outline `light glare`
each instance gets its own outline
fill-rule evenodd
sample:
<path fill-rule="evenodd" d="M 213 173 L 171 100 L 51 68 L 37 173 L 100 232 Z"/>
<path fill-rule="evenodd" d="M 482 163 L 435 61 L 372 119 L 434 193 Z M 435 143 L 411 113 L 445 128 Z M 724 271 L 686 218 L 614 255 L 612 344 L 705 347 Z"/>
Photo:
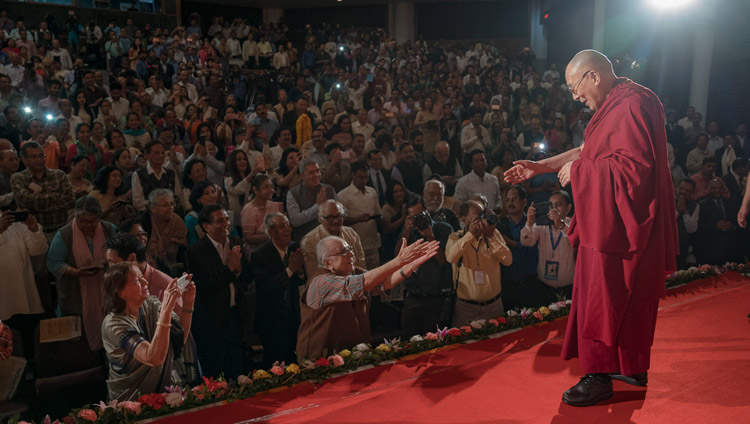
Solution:
<path fill-rule="evenodd" d="M 691 4 L 695 0 L 647 0 L 647 3 L 652 7 L 657 9 L 666 10 L 671 10 L 685 7 Z"/>

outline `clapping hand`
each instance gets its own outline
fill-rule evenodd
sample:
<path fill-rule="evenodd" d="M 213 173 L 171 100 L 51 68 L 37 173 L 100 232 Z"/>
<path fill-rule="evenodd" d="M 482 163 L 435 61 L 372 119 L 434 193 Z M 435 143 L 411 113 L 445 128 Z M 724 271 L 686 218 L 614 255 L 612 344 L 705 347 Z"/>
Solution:
<path fill-rule="evenodd" d="M 241 263 L 242 255 L 241 246 L 237 245 L 230 250 L 227 255 L 226 262 L 226 266 L 233 272 L 237 272 L 241 271 Z"/>
<path fill-rule="evenodd" d="M 299 272 L 303 268 L 304 264 L 304 252 L 300 249 L 293 251 L 289 256 L 287 267 L 294 273 Z"/>

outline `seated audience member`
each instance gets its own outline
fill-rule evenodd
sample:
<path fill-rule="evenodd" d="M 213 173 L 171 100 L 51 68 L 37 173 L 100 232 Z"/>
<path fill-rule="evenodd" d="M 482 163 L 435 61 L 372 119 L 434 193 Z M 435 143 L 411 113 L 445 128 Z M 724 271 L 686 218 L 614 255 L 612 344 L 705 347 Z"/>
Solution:
<path fill-rule="evenodd" d="M 747 177 L 750 170 L 750 161 L 745 158 L 739 158 L 734 160 L 728 173 L 725 174 L 722 178 L 730 194 L 730 199 L 735 206 L 741 204 L 743 195 L 742 180 Z"/>
<path fill-rule="evenodd" d="M 382 213 L 375 190 L 367 186 L 368 172 L 367 164 L 361 160 L 351 165 L 352 183 L 337 195 L 347 214 L 344 223 L 352 228 L 359 236 L 365 256 L 366 269 L 373 269 L 380 265 L 379 250 L 381 246 L 381 241 L 378 229 L 380 225 Z"/>
<path fill-rule="evenodd" d="M 717 165 L 716 174 L 718 177 L 722 177 L 730 173 L 734 161 L 738 158 L 742 158 L 744 154 L 742 147 L 738 146 L 735 136 L 731 134 L 726 134 L 723 139 L 723 145 L 715 150 L 714 156 L 717 160 Z"/>
<path fill-rule="evenodd" d="M 31 257 L 45 254 L 48 246 L 41 227 L 33 216 L 29 215 L 25 221 L 16 222 L 9 210 L 0 212 L 0 269 L 3 273 L 3 284 L 0 284 L 0 321 L 4 322 L 20 331 L 23 337 L 24 351 L 32 352 L 34 332 L 44 310 L 36 284 Z"/>
<path fill-rule="evenodd" d="M 313 278 L 319 272 L 318 263 L 316 258 L 315 247 L 319 241 L 328 236 L 336 236 L 345 240 L 354 250 L 356 261 L 356 267 L 365 269 L 366 265 L 366 261 L 363 248 L 358 233 L 351 228 L 343 225 L 346 217 L 346 211 L 340 202 L 333 200 L 326 200 L 320 207 L 318 211 L 318 220 L 320 224 L 307 234 L 302 240 L 300 244 L 305 256 L 305 269 L 308 280 Z"/>
<path fill-rule="evenodd" d="M 461 205 L 460 217 L 465 229 L 451 234 L 445 248 L 446 260 L 451 263 L 456 281 L 456 301 L 452 318 L 452 326 L 467 325 L 469 321 L 500 316 L 504 313 L 503 301 L 501 297 L 501 264 L 508 266 L 513 262 L 513 255 L 500 234 L 490 221 L 494 221 L 482 205 L 474 201 L 468 201 Z"/>
<path fill-rule="evenodd" d="M 709 140 L 708 134 L 704 133 L 697 134 L 696 143 L 696 147 L 688 153 L 686 161 L 686 168 L 689 176 L 691 176 L 699 172 L 705 159 L 713 156 L 707 148 Z"/>
<path fill-rule="evenodd" d="M 689 178 L 685 178 L 679 182 L 676 192 L 676 201 L 677 223 L 679 246 L 679 254 L 677 257 L 677 270 L 683 270 L 687 268 L 687 259 L 689 255 L 694 249 L 694 235 L 697 230 L 700 211 L 700 205 L 693 200 L 693 193 L 695 189 L 695 182 Z"/>
<path fill-rule="evenodd" d="M 728 261 L 735 261 L 737 249 L 736 242 L 737 226 L 735 220 L 737 215 L 735 207 L 725 196 L 726 187 L 720 179 L 715 178 L 709 182 L 709 195 L 699 202 L 700 208 L 695 248 L 696 256 L 699 264 L 720 265 Z"/>
<path fill-rule="evenodd" d="M 321 177 L 321 181 L 332 186 L 337 193 L 350 185 L 352 178 L 353 171 L 348 160 L 343 159 L 341 144 L 336 143 L 332 143 L 325 147 L 325 152 L 328 164 Z"/>
<path fill-rule="evenodd" d="M 190 198 L 191 210 L 185 217 L 185 225 L 187 229 L 186 239 L 188 248 L 204 236 L 204 232 L 198 222 L 198 215 L 203 207 L 214 204 L 217 204 L 218 196 L 214 185 L 206 181 L 201 181 L 192 186 Z"/>
<path fill-rule="evenodd" d="M 444 322 L 443 311 L 446 300 L 446 292 L 453 288 L 453 274 L 451 264 L 446 261 L 445 254 L 445 248 L 449 237 L 453 230 L 449 224 L 432 220 L 427 211 L 419 201 L 413 201 L 411 205 L 407 210 L 408 217 L 403 231 L 407 236 L 407 243 L 413 243 L 420 239 L 427 241 L 437 241 L 441 244 L 436 255 L 428 260 L 404 281 L 403 286 L 405 292 L 401 320 L 401 333 L 405 341 L 414 335 L 422 335 L 439 327 L 449 326 L 451 322 Z"/>
<path fill-rule="evenodd" d="M 297 338 L 297 355 L 300 360 L 319 357 L 324 351 L 333 352 L 362 343 L 371 342 L 368 303 L 368 294 L 382 284 L 386 290 L 394 287 L 407 278 L 422 264 L 436 254 L 440 243 L 436 241 L 428 242 L 418 241 L 408 246 L 404 240 L 398 256 L 384 265 L 369 271 L 357 273 L 354 265 L 356 260 L 354 250 L 345 240 L 335 236 L 328 236 L 318 242 L 316 249 L 317 265 L 326 271 L 310 281 L 301 295 L 301 321 Z"/>
<path fill-rule="evenodd" d="M 458 219 L 452 209 L 444 207 L 445 193 L 445 185 L 439 180 L 434 179 L 426 181 L 422 198 L 426 209 L 433 221 L 440 222 L 444 222 L 450 225 L 454 231 L 460 230 L 460 225 Z"/>
<path fill-rule="evenodd" d="M 538 245 L 538 255 L 537 276 L 539 281 L 530 281 L 524 289 L 531 294 L 525 297 L 531 301 L 524 307 L 537 307 L 546 306 L 562 298 L 572 299 L 572 288 L 575 264 L 575 249 L 571 246 L 568 235 L 570 220 L 568 216 L 572 207 L 569 195 L 563 190 L 550 195 L 549 202 L 551 203 L 547 217 L 552 221 L 553 225 L 536 225 L 536 210 L 533 202 L 527 211 L 526 224 L 521 231 L 521 245 L 529 247 Z"/>
<path fill-rule="evenodd" d="M 269 214 L 283 211 L 283 204 L 279 202 L 275 202 L 271 200 L 274 193 L 274 188 L 273 183 L 267 174 L 258 174 L 252 180 L 251 186 L 254 197 L 242 207 L 240 226 L 241 224 L 245 252 L 249 259 L 253 251 L 268 240 L 270 235 L 264 229 L 264 220 Z"/>
<path fill-rule="evenodd" d="M 502 208 L 502 199 L 498 181 L 496 177 L 486 172 L 487 165 L 485 153 L 481 150 L 473 150 L 470 155 L 470 161 L 472 172 L 465 175 L 458 180 L 456 187 L 455 195 L 457 204 L 459 205 L 465 202 L 475 193 L 481 193 L 487 198 L 489 207 L 492 211 L 499 212 Z"/>
<path fill-rule="evenodd" d="M 334 189 L 329 185 L 321 183 L 321 173 L 319 165 L 314 159 L 308 158 L 299 163 L 299 170 L 302 177 L 302 182 L 289 190 L 286 197 L 286 207 L 293 230 L 293 240 L 299 241 L 318 224 L 315 217 L 319 215 L 319 206 L 327 200 L 336 199 L 336 195 Z"/>
<path fill-rule="evenodd" d="M 21 149 L 21 159 L 27 168 L 12 175 L 10 181 L 17 207 L 22 210 L 28 210 L 30 214 L 34 216 L 42 226 L 48 241 L 52 238 L 57 230 L 67 223 L 69 210 L 74 208 L 75 197 L 70 182 L 63 171 L 47 168 L 45 164 L 45 156 L 42 146 L 35 142 L 27 142 Z"/>
<path fill-rule="evenodd" d="M 104 248 L 107 240 L 115 233 L 116 229 L 111 223 L 101 220 L 102 209 L 98 201 L 91 196 L 84 196 L 75 201 L 74 220 L 60 229 L 51 241 L 47 261 L 48 269 L 56 277 L 57 285 L 58 303 L 62 316 L 78 315 L 82 317 L 83 329 L 92 351 L 102 348 L 101 328 L 104 317 L 103 309 L 104 303 L 101 290 L 104 267 L 106 261 Z"/>
<path fill-rule="evenodd" d="M 275 361 L 296 362 L 295 350 L 297 341 L 297 332 L 300 324 L 299 293 L 298 287 L 305 284 L 304 267 L 304 254 L 297 243 L 291 241 L 292 228 L 286 216 L 279 212 L 273 212 L 265 216 L 263 227 L 270 238 L 260 245 L 253 253 L 250 263 L 256 283 L 257 297 L 255 315 L 255 332 L 259 335 L 264 351 L 264 367 L 268 369 Z"/>
<path fill-rule="evenodd" d="M 124 220 L 135 217 L 136 212 L 130 204 L 131 197 L 129 193 L 119 194 L 123 183 L 122 172 L 115 166 L 106 166 L 98 171 L 93 183 L 93 189 L 90 193 L 90 196 L 96 199 L 100 204 L 103 210 L 102 215 L 103 219 L 117 226 Z"/>
<path fill-rule="evenodd" d="M 114 263 L 106 272 L 103 283 L 107 316 L 101 326 L 101 335 L 109 365 L 108 391 L 110 399 L 119 401 L 134 400 L 143 393 L 159 392 L 163 387 L 190 383 L 175 378 L 175 360 L 183 350 L 190 334 L 192 315 L 191 311 L 195 298 L 196 288 L 191 280 L 183 294 L 179 287 L 176 279 L 171 281 L 164 292 L 162 302 L 148 292 L 148 282 L 135 262 Z M 180 316 L 174 313 L 173 309 L 178 299 L 182 299 L 184 307 Z"/>
<path fill-rule="evenodd" d="M 422 173 L 423 169 L 421 165 L 416 161 L 413 147 L 411 143 L 405 142 L 398 146 L 398 161 L 391 171 L 391 180 L 395 180 L 401 182 L 406 187 L 407 191 L 411 197 L 419 197 L 423 190 L 424 186 Z"/>
<path fill-rule="evenodd" d="M 203 208 L 199 216 L 199 223 L 206 230 L 206 235 L 186 251 L 187 269 L 194 277 L 199 295 L 196 298 L 193 330 L 203 371 L 206 376 L 217 377 L 222 373 L 229 378 L 236 378 L 243 370 L 243 326 L 245 322 L 242 317 L 238 300 L 241 299 L 245 283 L 242 247 L 239 238 L 230 235 L 231 224 L 226 209 L 220 205 L 210 205 Z"/>
<path fill-rule="evenodd" d="M 367 163 L 369 168 L 367 185 L 374 188 L 378 196 L 379 204 L 384 207 L 386 201 L 386 194 L 391 178 L 391 173 L 385 170 L 383 164 L 383 156 L 382 152 L 372 149 L 367 154 Z"/>
<path fill-rule="evenodd" d="M 433 175 L 438 175 L 445 186 L 445 196 L 454 196 L 457 181 L 464 176 L 461 166 L 457 159 L 450 156 L 450 145 L 445 141 L 438 141 L 435 147 L 435 154 L 425 164 L 423 170 L 423 179 L 426 183 Z"/>
<path fill-rule="evenodd" d="M 159 141 L 147 143 L 144 149 L 144 153 L 147 160 L 146 166 L 138 169 L 132 174 L 132 187 L 133 205 L 135 209 L 141 212 L 146 211 L 147 201 L 151 192 L 157 189 L 166 189 L 174 193 L 182 193 L 182 188 L 180 184 L 178 175 L 174 171 L 164 167 L 166 157 L 164 147 Z"/>
<path fill-rule="evenodd" d="M 147 247 L 148 253 L 156 260 L 157 268 L 172 276 L 180 276 L 184 266 L 181 260 L 182 252 L 187 245 L 187 229 L 182 219 L 174 211 L 176 204 L 174 194 L 167 189 L 158 188 L 152 191 L 149 195 L 148 207 L 150 212 L 145 215 L 142 223 L 149 234 L 149 239 Z"/>
<path fill-rule="evenodd" d="M 724 194 L 722 195 L 726 198 L 730 198 L 730 193 L 728 189 L 724 184 L 723 180 L 719 179 L 715 176 L 715 172 L 718 162 L 715 157 L 711 156 L 704 159 L 699 172 L 691 176 L 691 178 L 697 185 L 693 194 L 693 200 L 698 201 L 709 196 L 710 192 L 709 185 L 716 178 L 723 187 Z"/>
<path fill-rule="evenodd" d="M 524 287 L 536 280 L 538 259 L 538 249 L 536 245 L 524 246 L 521 242 L 521 232 L 527 221 L 525 210 L 527 203 L 527 195 L 523 186 L 515 185 L 510 187 L 506 193 L 506 200 L 507 216 L 498 219 L 498 225 L 499 231 L 513 254 L 513 263 L 502 267 L 503 277 L 503 303 L 507 309 L 512 309 L 529 306 L 530 294 Z"/>

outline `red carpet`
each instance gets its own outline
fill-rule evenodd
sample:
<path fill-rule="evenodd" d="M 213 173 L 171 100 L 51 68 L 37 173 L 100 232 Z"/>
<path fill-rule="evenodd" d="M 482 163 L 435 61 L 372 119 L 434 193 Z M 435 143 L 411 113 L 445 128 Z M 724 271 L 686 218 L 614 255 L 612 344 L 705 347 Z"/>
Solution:
<path fill-rule="evenodd" d="M 660 305 L 648 390 L 614 381 L 615 395 L 611 400 L 593 407 L 575 408 L 561 403 L 561 393 L 576 382 L 581 374 L 577 361 L 564 361 L 559 358 L 566 319 L 525 329 L 493 339 L 449 348 L 415 358 L 350 374 L 319 384 L 303 384 L 277 392 L 160 420 L 164 424 L 264 422 L 281 423 L 645 423 L 737 423 L 750 422 L 750 339 L 747 316 L 750 311 L 750 283 L 737 274 L 728 273 L 719 278 L 704 280 L 671 290 Z"/>

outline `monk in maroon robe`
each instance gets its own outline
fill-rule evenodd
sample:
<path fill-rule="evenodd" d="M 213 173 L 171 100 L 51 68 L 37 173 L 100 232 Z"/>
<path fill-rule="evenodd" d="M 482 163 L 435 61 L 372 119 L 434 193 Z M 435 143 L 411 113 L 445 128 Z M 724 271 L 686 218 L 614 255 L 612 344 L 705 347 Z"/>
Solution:
<path fill-rule="evenodd" d="M 505 174 L 513 183 L 547 172 L 557 172 L 562 185 L 572 184 L 574 202 L 577 206 L 569 231 L 569 238 L 578 251 L 573 289 L 573 301 L 562 354 L 565 359 L 579 357 L 581 366 L 587 374 L 563 395 L 563 401 L 574 406 L 587 406 L 612 397 L 612 377 L 641 387 L 646 384 L 659 299 L 665 295 L 665 276 L 676 269 L 677 242 L 676 217 L 673 189 L 667 158 L 667 146 L 663 108 L 657 96 L 648 89 L 625 78 L 616 78 L 610 61 L 598 51 L 586 50 L 575 55 L 566 69 L 566 79 L 574 99 L 580 101 L 595 112 L 585 131 L 584 144 L 580 147 L 540 162 L 520 161 Z"/>

